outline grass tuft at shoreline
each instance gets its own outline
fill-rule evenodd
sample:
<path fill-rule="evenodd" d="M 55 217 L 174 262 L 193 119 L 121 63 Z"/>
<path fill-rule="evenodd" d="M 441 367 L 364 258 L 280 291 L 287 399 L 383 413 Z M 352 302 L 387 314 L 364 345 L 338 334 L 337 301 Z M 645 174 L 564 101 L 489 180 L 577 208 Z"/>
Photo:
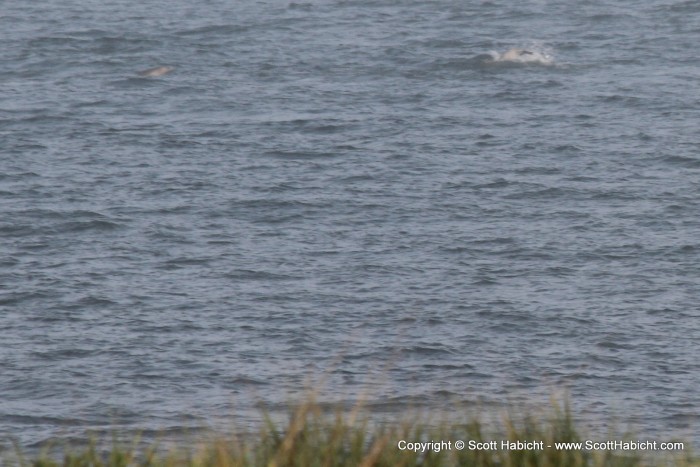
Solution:
<path fill-rule="evenodd" d="M 407 466 L 542 467 L 591 466 L 612 467 L 657 466 L 700 466 L 700 461 L 692 456 L 687 445 L 672 451 L 555 449 L 556 443 L 576 443 L 586 441 L 577 428 L 568 405 L 555 403 L 547 414 L 540 416 L 507 414 L 494 426 L 485 423 L 477 417 L 464 418 L 464 422 L 429 423 L 418 416 L 402 421 L 376 423 L 359 408 L 349 413 L 341 411 L 329 414 L 311 399 L 291 410 L 287 423 L 275 423 L 268 415 L 257 433 L 222 436 L 165 451 L 154 445 L 144 449 L 138 439 L 126 444 L 115 441 L 103 448 L 98 440 L 79 448 L 66 448 L 59 452 L 48 450 L 34 458 L 26 458 L 19 447 L 2 461 L 4 466 L 35 467 L 119 467 L 142 466 L 165 467 L 313 467 L 368 466 L 397 467 Z M 502 443 L 529 443 L 535 449 L 502 449 Z M 481 449 L 470 449 L 469 442 L 478 444 Z M 633 438 L 622 438 L 627 441 L 639 441 Z"/>

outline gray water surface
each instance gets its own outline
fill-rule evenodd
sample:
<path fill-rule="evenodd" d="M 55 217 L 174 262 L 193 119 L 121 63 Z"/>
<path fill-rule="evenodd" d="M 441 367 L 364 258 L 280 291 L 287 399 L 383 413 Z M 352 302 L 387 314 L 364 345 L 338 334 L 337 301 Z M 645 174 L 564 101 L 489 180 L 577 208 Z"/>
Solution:
<path fill-rule="evenodd" d="M 236 412 L 243 424 L 255 421 L 257 402 L 281 408 L 315 376 L 326 376 L 321 401 L 351 403 L 361 395 L 378 414 L 465 404 L 546 400 L 551 393 L 566 389 L 579 413 L 596 421 L 618 416 L 661 442 L 677 432 L 690 437 L 700 417 L 699 307 L 700 287 L 700 69 L 697 64 L 700 5 L 693 1 L 460 1 L 395 0 L 283 2 L 87 1 L 4 1 L 0 13 L 0 396 L 0 435 L 30 447 L 56 436 L 84 437 L 87 431 L 118 427 L 162 434 L 220 422 Z M 493 58 L 515 46 L 551 56 L 552 64 L 500 62 Z M 139 70 L 172 65 L 173 72 L 154 78 L 139 77 Z"/>

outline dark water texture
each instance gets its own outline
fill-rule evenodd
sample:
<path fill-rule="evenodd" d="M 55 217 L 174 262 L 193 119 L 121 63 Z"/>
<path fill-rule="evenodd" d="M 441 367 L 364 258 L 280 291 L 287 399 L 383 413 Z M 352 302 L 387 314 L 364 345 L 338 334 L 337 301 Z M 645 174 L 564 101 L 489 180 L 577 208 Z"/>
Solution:
<path fill-rule="evenodd" d="M 673 433 L 691 437 L 700 417 L 699 310 L 700 71 L 697 66 L 698 2 L 685 1 L 371 1 L 254 2 L 6 1 L 0 13 L 0 322 L 0 436 L 31 446 L 57 435 L 81 437 L 87 429 L 131 428 L 166 433 L 226 420 L 235 412 L 243 424 L 255 421 L 257 401 L 280 408 L 313 376 L 326 375 L 321 401 L 350 403 L 363 393 L 372 411 L 392 413 L 412 407 L 444 408 L 454 404 L 545 400 L 553 392 L 568 389 L 577 411 L 595 421 L 617 416 L 663 442 Z M 553 56 L 552 65 L 493 62 L 492 53 L 525 46 Z M 139 70 L 162 65 L 176 68 L 160 78 L 138 77 Z"/>

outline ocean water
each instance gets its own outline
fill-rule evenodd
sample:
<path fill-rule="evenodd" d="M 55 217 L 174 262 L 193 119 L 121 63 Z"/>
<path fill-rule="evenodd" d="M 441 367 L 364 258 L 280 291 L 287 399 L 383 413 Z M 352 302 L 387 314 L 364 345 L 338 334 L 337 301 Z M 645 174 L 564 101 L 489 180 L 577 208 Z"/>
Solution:
<path fill-rule="evenodd" d="M 699 362 L 700 310 L 700 68 L 697 64 L 699 2 L 670 0 L 580 1 L 315 0 L 304 3 L 281 1 L 3 1 L 0 16 L 0 437 L 32 448 L 56 436 L 84 440 L 90 430 L 138 430 L 148 436 L 180 433 L 202 426 L 255 423 L 259 405 L 280 410 L 311 384 L 321 388 L 320 401 L 352 405 L 360 397 L 376 414 L 402 413 L 410 408 L 436 411 L 460 405 L 544 402 L 552 393 L 568 393 L 577 412 L 594 426 L 616 417 L 659 442 L 678 434 L 691 440 L 700 420 Z M 511 48 L 527 50 L 543 60 L 504 60 Z M 159 77 L 141 77 L 139 70 L 170 65 L 174 71 Z"/>

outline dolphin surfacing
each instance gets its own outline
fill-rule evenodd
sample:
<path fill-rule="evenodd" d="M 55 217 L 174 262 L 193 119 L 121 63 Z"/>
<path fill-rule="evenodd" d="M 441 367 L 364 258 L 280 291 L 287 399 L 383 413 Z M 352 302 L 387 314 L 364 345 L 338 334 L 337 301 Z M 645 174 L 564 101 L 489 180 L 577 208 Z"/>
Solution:
<path fill-rule="evenodd" d="M 169 73 L 175 69 L 171 66 L 159 66 L 157 67 L 151 68 L 138 72 L 138 75 L 142 77 L 159 77 Z"/>
<path fill-rule="evenodd" d="M 504 52 L 495 54 L 494 61 L 501 62 L 524 63 L 534 63 L 547 65 L 552 64 L 553 61 L 551 57 L 544 53 L 535 50 L 531 50 L 520 48 L 512 48 Z"/>

